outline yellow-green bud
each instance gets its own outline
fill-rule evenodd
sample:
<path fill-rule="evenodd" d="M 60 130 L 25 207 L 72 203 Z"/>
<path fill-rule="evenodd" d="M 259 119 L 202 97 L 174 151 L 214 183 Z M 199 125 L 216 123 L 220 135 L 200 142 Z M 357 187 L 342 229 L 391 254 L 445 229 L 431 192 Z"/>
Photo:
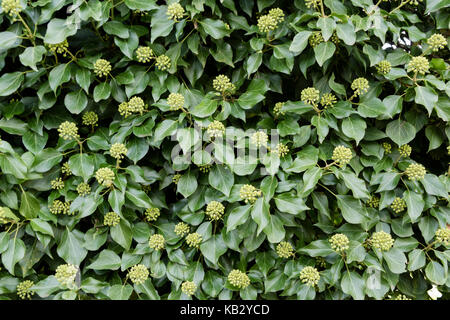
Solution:
<path fill-rule="evenodd" d="M 412 149 L 408 144 L 406 144 L 401 146 L 400 146 L 398 150 L 400 155 L 404 157 L 409 157 L 411 153 Z"/>
<path fill-rule="evenodd" d="M 333 33 L 331 37 L 331 41 L 336 45 L 336 47 L 339 45 L 340 41 L 339 37 L 337 35 L 336 31 L 334 32 Z M 337 50 L 339 49 L 338 47 Z"/>
<path fill-rule="evenodd" d="M 392 300 L 411 300 L 411 299 L 407 297 L 408 296 L 401 294 L 399 294 L 395 296 Z"/>
<path fill-rule="evenodd" d="M 55 44 L 48 44 L 49 50 L 54 53 L 63 54 L 64 58 L 66 55 L 66 53 L 69 45 L 67 39 L 63 41 L 63 42 Z"/>
<path fill-rule="evenodd" d="M 354 80 L 351 85 L 352 90 L 356 91 L 353 93 L 356 95 L 361 95 L 367 92 L 369 88 L 369 84 L 368 80 L 362 77 L 361 77 Z"/>
<path fill-rule="evenodd" d="M 173 3 L 168 6 L 166 14 L 167 14 L 169 20 L 173 20 L 176 22 L 181 19 L 183 18 L 185 11 L 183 7 L 177 2 L 175 3 Z"/>
<path fill-rule="evenodd" d="M 20 299 L 31 299 L 31 298 L 34 293 L 34 291 L 30 289 L 33 287 L 34 283 L 34 282 L 29 280 L 25 280 L 25 281 L 19 283 L 16 288 L 17 294 L 18 295 Z"/>
<path fill-rule="evenodd" d="M 421 74 L 426 74 L 429 70 L 429 64 L 428 60 L 425 57 L 419 56 L 415 57 L 413 57 L 407 66 L 407 71 L 409 72 L 413 72 Z"/>
<path fill-rule="evenodd" d="M 287 146 L 282 143 L 278 143 L 274 149 L 271 151 L 275 153 L 281 158 L 285 157 L 289 152 L 289 150 L 288 146 Z"/>
<path fill-rule="evenodd" d="M 108 212 L 104 217 L 104 225 L 108 226 L 113 227 L 119 224 L 120 222 L 120 217 L 117 213 L 113 212 Z"/>
<path fill-rule="evenodd" d="M 335 234 L 329 239 L 332 249 L 339 253 L 343 253 L 345 250 L 349 249 L 349 240 L 347 236 L 343 234 Z"/>
<path fill-rule="evenodd" d="M 258 148 L 262 146 L 265 147 L 267 146 L 268 136 L 265 132 L 261 131 L 260 131 L 253 133 L 253 134 L 250 139 L 251 144 L 257 147 Z"/>
<path fill-rule="evenodd" d="M 156 57 L 156 62 L 155 64 L 158 69 L 163 71 L 169 69 L 171 66 L 171 60 L 168 56 L 164 55 L 163 55 Z"/>
<path fill-rule="evenodd" d="M 427 44 L 432 48 L 432 50 L 436 52 L 437 51 L 440 49 L 444 48 L 447 44 L 447 40 L 440 34 L 434 34 L 427 40 Z"/>
<path fill-rule="evenodd" d="M 390 143 L 384 142 L 382 145 L 383 149 L 384 147 L 384 151 L 386 154 L 390 154 L 391 153 L 391 149 L 392 147 Z"/>
<path fill-rule="evenodd" d="M 72 171 L 71 170 L 68 162 L 67 162 L 63 163 L 63 164 L 61 168 L 61 172 L 66 175 L 68 175 L 66 176 L 72 175 Z"/>
<path fill-rule="evenodd" d="M 367 205 L 372 208 L 378 208 L 379 206 L 380 200 L 379 198 L 375 196 L 371 196 L 369 200 L 367 201 Z"/>
<path fill-rule="evenodd" d="M 409 0 L 409 4 L 412 5 L 417 6 L 420 4 L 418 3 L 424 1 L 422 0 Z"/>
<path fill-rule="evenodd" d="M 85 196 L 91 193 L 91 189 L 88 183 L 82 182 L 77 187 L 77 191 L 80 196 Z"/>
<path fill-rule="evenodd" d="M 89 126 L 96 126 L 98 121 L 98 116 L 95 112 L 91 111 L 89 111 L 84 114 L 82 118 L 83 124 Z"/>
<path fill-rule="evenodd" d="M 317 9 L 319 5 L 320 1 L 321 0 L 305 0 L 305 3 L 308 8 L 312 8 Z"/>
<path fill-rule="evenodd" d="M 189 246 L 190 247 L 198 248 L 202 241 L 203 240 L 201 235 L 195 232 L 196 233 L 191 233 L 186 236 L 186 242 Z"/>
<path fill-rule="evenodd" d="M 149 242 L 149 247 L 157 251 L 165 248 L 165 239 L 163 235 L 158 234 L 154 234 L 150 237 Z"/>
<path fill-rule="evenodd" d="M 225 127 L 224 126 L 220 121 L 215 120 L 209 124 L 207 128 L 207 132 L 209 136 L 210 137 L 214 137 L 214 138 L 218 137 L 222 137 L 225 131 Z"/>
<path fill-rule="evenodd" d="M 249 203 L 253 204 L 257 199 L 259 197 L 262 195 L 262 191 L 254 187 L 253 185 L 246 184 L 242 186 L 240 190 L 240 198 L 246 202 L 244 203 Z"/>
<path fill-rule="evenodd" d="M 376 248 L 382 251 L 389 251 L 393 245 L 394 241 L 390 234 L 387 233 L 383 231 L 379 231 L 381 232 L 375 232 L 372 236 L 370 240 L 370 242 L 373 248 Z"/>
<path fill-rule="evenodd" d="M 190 232 L 190 226 L 183 222 L 180 222 L 175 226 L 174 231 L 179 237 L 183 237 Z"/>
<path fill-rule="evenodd" d="M 335 147 L 333 152 L 332 159 L 333 160 L 339 164 L 341 166 L 342 166 L 348 163 L 352 158 L 353 157 L 351 149 L 348 148 L 344 146 L 340 145 L 340 146 Z"/>
<path fill-rule="evenodd" d="M 2 5 L 3 12 L 7 14 L 9 13 L 10 16 L 15 16 L 19 14 L 22 10 L 22 8 L 19 0 L 2 0 L 1 7 Z"/>
<path fill-rule="evenodd" d="M 52 189 L 60 190 L 64 188 L 64 183 L 62 179 L 63 178 L 57 178 L 51 181 L 51 185 Z"/>
<path fill-rule="evenodd" d="M 313 287 L 318 284 L 318 283 L 320 279 L 320 275 L 317 269 L 313 267 L 309 266 L 303 268 L 300 273 L 300 279 L 301 281 L 309 286 Z"/>
<path fill-rule="evenodd" d="M 196 291 L 197 287 L 195 283 L 191 281 L 186 281 L 182 283 L 181 288 L 182 292 L 187 295 L 190 296 L 194 295 L 195 291 Z"/>
<path fill-rule="evenodd" d="M 146 46 L 139 46 L 141 47 L 137 48 L 136 53 L 137 60 L 142 63 L 146 63 L 150 61 L 150 60 L 154 58 L 153 50 L 150 47 Z"/>
<path fill-rule="evenodd" d="M 327 107 L 331 107 L 335 104 L 337 100 L 335 96 L 331 93 L 325 93 L 322 97 L 320 102 L 322 106 L 326 109 Z"/>
<path fill-rule="evenodd" d="M 170 107 L 170 110 L 175 111 L 180 109 L 183 107 L 185 100 L 182 94 L 176 93 L 170 93 L 167 99 L 167 102 Z"/>
<path fill-rule="evenodd" d="M 426 173 L 426 170 L 424 166 L 420 164 L 418 164 L 412 163 L 414 164 L 410 164 L 406 169 L 404 173 L 408 176 L 409 180 L 419 180 L 424 178 Z"/>
<path fill-rule="evenodd" d="M 124 144 L 120 143 L 114 143 L 110 148 L 110 153 L 113 158 L 119 159 L 123 159 L 125 155 L 126 155 L 128 151 Z"/>
<path fill-rule="evenodd" d="M 324 39 L 321 32 L 319 31 L 315 31 L 317 32 L 313 32 L 309 38 L 309 42 L 310 46 L 314 48 L 314 47 L 323 42 L 324 42 Z"/>
<path fill-rule="evenodd" d="M 56 214 L 73 215 L 76 213 L 74 212 L 70 213 L 70 208 L 71 202 L 63 202 L 59 200 L 54 200 L 51 207 L 49 209 L 52 214 Z"/>
<path fill-rule="evenodd" d="M 207 173 L 209 172 L 212 165 L 208 164 L 204 165 L 199 166 L 199 170 L 203 173 Z"/>
<path fill-rule="evenodd" d="M 282 9 L 278 8 L 273 8 L 269 11 L 268 15 L 274 18 L 277 24 L 284 21 L 284 17 L 285 15 Z"/>
<path fill-rule="evenodd" d="M 216 77 L 213 81 L 213 88 L 217 91 L 222 93 L 223 94 L 231 94 L 233 93 L 235 89 L 235 85 L 231 83 L 230 79 L 225 75 L 221 74 Z"/>
<path fill-rule="evenodd" d="M 125 118 L 132 114 L 128 107 L 128 102 L 122 102 L 119 106 L 118 108 L 119 114 L 125 117 Z"/>
<path fill-rule="evenodd" d="M 258 27 L 260 32 L 269 32 L 276 29 L 277 25 L 277 23 L 276 19 L 272 16 L 268 14 L 269 15 L 262 15 L 258 20 Z"/>
<path fill-rule="evenodd" d="M 208 219 L 213 220 L 215 221 L 220 220 L 224 213 L 225 208 L 220 202 L 216 201 L 210 201 L 212 202 L 208 203 L 206 210 L 206 215 L 210 218 Z"/>
<path fill-rule="evenodd" d="M 62 139 L 67 140 L 75 139 L 79 139 L 78 130 L 77 125 L 73 122 L 66 121 L 62 123 L 61 123 L 58 129 L 59 134 Z"/>
<path fill-rule="evenodd" d="M 285 112 L 282 111 L 282 107 L 284 106 L 284 102 L 280 102 L 276 103 L 273 109 L 273 114 L 274 112 L 275 118 L 276 118 L 280 116 L 285 115 Z"/>
<path fill-rule="evenodd" d="M 312 87 L 310 87 L 302 90 L 301 95 L 301 100 L 306 103 L 309 104 L 315 104 L 319 99 L 320 91 Z"/>
<path fill-rule="evenodd" d="M 94 64 L 94 72 L 97 76 L 101 77 L 105 77 L 109 74 L 112 69 L 110 62 L 104 59 L 98 59 Z"/>
<path fill-rule="evenodd" d="M 69 286 L 73 284 L 74 284 L 75 279 L 78 271 L 78 267 L 74 265 L 70 264 L 66 264 L 62 265 L 59 265 L 56 270 L 55 274 L 55 278 L 63 285 Z"/>
<path fill-rule="evenodd" d="M 444 243 L 445 245 L 449 245 L 450 241 L 450 229 L 446 228 L 439 228 L 435 233 L 436 241 L 439 243 Z"/>
<path fill-rule="evenodd" d="M 398 197 L 396 197 L 393 201 L 391 205 L 390 206 L 395 213 L 399 213 L 403 211 L 406 207 L 406 203 L 402 198 Z"/>
<path fill-rule="evenodd" d="M 282 258 L 289 258 L 294 255 L 293 249 L 292 245 L 289 242 L 283 241 L 279 243 L 276 248 L 277 255 Z"/>
<path fill-rule="evenodd" d="M 178 184 L 178 182 L 182 175 L 180 174 L 175 174 L 172 178 L 172 180 L 174 184 Z"/>
<path fill-rule="evenodd" d="M 156 221 L 160 215 L 160 209 L 158 208 L 147 208 L 145 212 L 145 219 L 149 222 Z"/>
<path fill-rule="evenodd" d="M 390 62 L 386 60 L 381 60 L 376 66 L 377 72 L 379 72 L 381 74 L 385 75 L 389 73 L 391 69 L 391 64 Z"/>
<path fill-rule="evenodd" d="M 104 167 L 106 168 L 101 168 L 97 170 L 96 174 L 96 178 L 99 184 L 100 184 L 106 187 L 110 187 L 113 183 L 115 176 L 114 172 L 109 168 L 108 168 Z"/>
<path fill-rule="evenodd" d="M 148 279 L 149 273 L 148 269 L 142 264 L 137 264 L 132 267 L 128 273 L 128 276 L 133 283 L 138 285 L 143 283 Z"/>
<path fill-rule="evenodd" d="M 138 113 L 142 115 L 146 107 L 145 103 L 142 98 L 138 97 L 132 97 L 129 101 L 127 106 L 128 112 L 133 113 Z"/>
<path fill-rule="evenodd" d="M 244 289 L 250 285 L 250 280 L 248 276 L 243 272 L 239 270 L 235 269 L 229 273 L 227 278 L 230 284 L 240 289 Z"/>

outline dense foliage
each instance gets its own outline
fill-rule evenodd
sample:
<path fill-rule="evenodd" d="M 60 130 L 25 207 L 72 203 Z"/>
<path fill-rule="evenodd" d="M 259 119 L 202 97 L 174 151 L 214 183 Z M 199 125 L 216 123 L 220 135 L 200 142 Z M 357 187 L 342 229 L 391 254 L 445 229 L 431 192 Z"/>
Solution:
<path fill-rule="evenodd" d="M 197 0 L 190 1 L 124 0 L 2 0 L 0 16 L 0 229 L 0 296 L 4 299 L 420 299 L 450 298 L 448 267 L 450 256 L 449 161 L 450 113 L 448 0 L 327 0 Z"/>

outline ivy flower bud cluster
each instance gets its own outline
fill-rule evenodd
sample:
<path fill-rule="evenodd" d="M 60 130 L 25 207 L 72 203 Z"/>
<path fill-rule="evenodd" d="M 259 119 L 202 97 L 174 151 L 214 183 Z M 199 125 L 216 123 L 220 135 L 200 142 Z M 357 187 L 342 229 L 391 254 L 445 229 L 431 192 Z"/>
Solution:
<path fill-rule="evenodd" d="M 147 107 L 143 99 L 139 97 L 132 97 L 128 102 L 124 102 L 119 105 L 119 113 L 124 116 L 126 117 L 132 114 L 139 113 L 141 116 Z"/>
<path fill-rule="evenodd" d="M 95 175 L 98 182 L 98 183 L 102 185 L 102 186 L 109 187 L 112 185 L 115 178 L 115 175 L 113 171 L 109 168 L 105 167 L 106 168 L 102 168 L 98 169 Z"/>
<path fill-rule="evenodd" d="M 369 83 L 367 79 L 362 77 L 361 77 L 354 80 L 351 85 L 351 89 L 354 90 L 354 95 L 356 96 L 361 95 L 367 92 L 369 88 Z"/>
<path fill-rule="evenodd" d="M 286 241 L 283 241 L 279 243 L 276 248 L 277 255 L 282 258 L 289 258 L 293 256 L 294 256 L 293 248 L 291 244 L 290 243 Z"/>
<path fill-rule="evenodd" d="M 91 188 L 88 183 L 82 182 L 77 187 L 77 193 L 81 196 L 85 196 L 91 193 Z"/>
<path fill-rule="evenodd" d="M 240 289 L 244 289 L 250 285 L 250 280 L 248 276 L 243 272 L 239 270 L 235 269 L 229 273 L 227 278 L 230 284 Z"/>
<path fill-rule="evenodd" d="M 94 112 L 93 111 L 89 111 L 84 114 L 82 118 L 82 123 L 87 126 L 91 126 L 93 127 L 97 125 L 98 119 L 98 115 Z"/>
<path fill-rule="evenodd" d="M 153 51 L 150 47 L 146 46 L 141 46 L 137 48 L 135 53 L 136 53 L 137 60 L 142 63 L 147 63 L 151 61 L 154 57 L 154 55 Z"/>
<path fill-rule="evenodd" d="M 51 181 L 51 185 L 52 189 L 59 190 L 63 189 L 64 187 L 64 183 L 62 179 L 63 178 L 57 178 Z"/>
<path fill-rule="evenodd" d="M 392 147 L 390 143 L 386 142 L 383 142 L 382 145 L 383 148 L 385 153 L 388 154 L 389 154 L 393 151 L 391 151 Z"/>
<path fill-rule="evenodd" d="M 373 197 L 372 195 L 368 201 L 367 200 L 367 205 L 372 208 L 377 208 L 379 207 L 380 199 L 377 197 L 373 195 Z"/>
<path fill-rule="evenodd" d="M 156 58 L 156 62 L 155 65 L 159 70 L 164 71 L 170 68 L 171 66 L 171 60 L 168 56 L 164 55 L 161 55 Z"/>
<path fill-rule="evenodd" d="M 221 74 L 216 77 L 213 81 L 213 88 L 224 96 L 228 95 L 233 94 L 236 88 L 234 84 L 232 84 L 230 78 L 225 75 Z"/>
<path fill-rule="evenodd" d="M 119 224 L 120 222 L 120 217 L 117 213 L 113 212 L 108 212 L 104 217 L 104 225 L 111 227 L 113 227 Z"/>
<path fill-rule="evenodd" d="M 427 40 L 427 44 L 431 47 L 434 52 L 439 51 L 437 50 L 442 49 L 447 45 L 447 41 L 443 35 L 439 34 L 434 34 Z"/>
<path fill-rule="evenodd" d="M 370 240 L 370 242 L 373 248 L 376 248 L 382 251 L 389 251 L 393 245 L 394 241 L 391 235 L 383 231 L 378 231 L 380 232 L 375 232 L 372 236 Z"/>
<path fill-rule="evenodd" d="M 253 134 L 250 139 L 251 144 L 256 147 L 258 148 L 262 146 L 265 147 L 267 146 L 268 136 L 265 132 L 261 131 L 260 131 L 253 133 Z"/>
<path fill-rule="evenodd" d="M 450 229 L 446 228 L 438 228 L 440 229 L 436 230 L 435 235 L 436 241 L 439 243 L 444 243 L 445 245 L 449 245 L 450 243 Z"/>
<path fill-rule="evenodd" d="M 262 191 L 253 186 L 253 185 L 246 184 L 241 187 L 240 192 L 240 198 L 246 203 L 248 203 L 253 204 L 257 199 L 259 197 L 262 195 Z"/>
<path fill-rule="evenodd" d="M 165 239 L 163 235 L 157 234 L 153 234 L 149 239 L 149 247 L 157 251 L 160 250 L 164 249 L 165 245 Z"/>
<path fill-rule="evenodd" d="M 309 286 L 313 287 L 318 284 L 318 283 L 320 279 L 320 275 L 317 269 L 313 267 L 310 266 L 306 266 L 308 267 L 303 268 L 300 273 L 300 277 L 299 275 L 301 281 Z"/>
<path fill-rule="evenodd" d="M 144 212 L 145 216 L 145 220 L 149 222 L 155 221 L 159 218 L 160 214 L 160 209 L 158 208 L 149 208 Z"/>
<path fill-rule="evenodd" d="M 181 19 L 183 18 L 185 11 L 183 7 L 177 2 L 175 3 L 173 3 L 168 6 L 166 14 L 167 14 L 169 20 L 173 20 L 176 22 Z"/>
<path fill-rule="evenodd" d="M 110 153 L 112 157 L 118 160 L 123 159 L 126 154 L 127 154 L 128 150 L 123 143 L 114 143 L 110 148 Z"/>
<path fill-rule="evenodd" d="M 348 148 L 344 146 L 340 145 L 340 146 L 335 147 L 333 152 L 332 159 L 333 160 L 341 166 L 345 165 L 345 164 L 349 163 L 353 156 L 352 153 L 351 149 Z"/>
<path fill-rule="evenodd" d="M 316 105 L 316 103 L 319 99 L 320 91 L 312 87 L 310 87 L 302 90 L 301 95 L 301 99 L 304 103 L 309 104 Z"/>
<path fill-rule="evenodd" d="M 182 283 L 181 288 L 182 292 L 187 295 L 190 296 L 194 295 L 197 288 L 196 284 L 192 281 L 186 281 Z"/>
<path fill-rule="evenodd" d="M 22 10 L 21 3 L 20 5 L 20 0 L 2 0 L 1 4 L 3 12 L 8 14 L 11 16 L 15 16 L 19 14 Z"/>
<path fill-rule="evenodd" d="M 79 138 L 77 125 L 73 122 L 66 121 L 62 123 L 61 123 L 58 129 L 59 134 L 62 139 L 67 140 L 71 140 L 73 139 L 78 140 Z"/>
<path fill-rule="evenodd" d="M 175 111 L 180 109 L 184 106 L 185 100 L 183 95 L 178 93 L 170 93 L 167 99 L 167 102 L 170 107 L 170 110 Z"/>
<path fill-rule="evenodd" d="M 207 165 L 203 165 L 199 166 L 199 170 L 203 173 L 207 173 L 209 172 L 211 167 L 213 166 L 209 164 L 205 164 Z"/>
<path fill-rule="evenodd" d="M 216 221 L 221 219 L 224 213 L 225 207 L 220 202 L 216 201 L 210 201 L 212 202 L 208 203 L 206 210 L 206 214 L 209 218 L 210 220 L 215 221 Z"/>
<path fill-rule="evenodd" d="M 407 144 L 400 146 L 398 149 L 400 156 L 405 157 L 409 157 L 411 153 L 412 149 L 408 144 Z"/>
<path fill-rule="evenodd" d="M 198 248 L 202 241 L 203 240 L 201 235 L 195 232 L 196 233 L 191 233 L 187 235 L 185 239 L 187 244 L 190 246 L 188 247 Z"/>
<path fill-rule="evenodd" d="M 347 236 L 343 234 L 335 234 L 329 239 L 332 249 L 339 253 L 342 253 L 349 249 L 349 240 Z"/>
<path fill-rule="evenodd" d="M 376 65 L 376 69 L 378 73 L 385 75 L 389 73 L 391 69 L 391 64 L 390 62 L 386 60 L 382 60 Z"/>
<path fill-rule="evenodd" d="M 222 137 L 225 131 L 225 126 L 219 121 L 215 120 L 209 124 L 207 128 L 207 132 L 210 138 L 211 137 L 215 137 L 213 138 Z"/>
<path fill-rule="evenodd" d="M 326 109 L 328 107 L 332 107 L 337 101 L 336 96 L 331 93 L 326 93 L 321 97 L 321 101 L 320 102 L 322 106 Z"/>
<path fill-rule="evenodd" d="M 309 40 L 308 41 L 310 46 L 314 48 L 315 47 L 321 43 L 324 42 L 324 39 L 321 32 L 319 31 L 315 31 L 317 32 L 313 32 L 309 38 Z"/>
<path fill-rule="evenodd" d="M 174 184 L 178 184 L 179 181 L 182 175 L 180 174 L 176 174 L 172 177 L 172 181 Z"/>
<path fill-rule="evenodd" d="M 70 213 L 70 208 L 71 202 L 63 202 L 60 200 L 54 200 L 50 208 L 49 209 L 52 214 L 56 214 L 73 215 L 76 213 L 74 212 Z"/>
<path fill-rule="evenodd" d="M 137 264 L 132 267 L 128 273 L 128 277 L 133 283 L 138 285 L 143 283 L 147 280 L 149 276 L 149 272 L 146 266 L 142 264 Z"/>
<path fill-rule="evenodd" d="M 406 203 L 402 198 L 398 197 L 396 197 L 393 201 L 391 205 L 390 206 L 395 213 L 399 213 L 403 211 L 406 207 Z"/>
<path fill-rule="evenodd" d="M 413 57 L 407 66 L 407 71 L 410 72 L 418 73 L 423 75 L 429 71 L 429 64 L 428 60 L 424 57 L 420 56 L 416 56 L 418 57 Z"/>
<path fill-rule="evenodd" d="M 183 237 L 190 232 L 190 226 L 183 222 L 179 222 L 175 227 L 174 230 L 175 234 L 180 237 Z"/>
<path fill-rule="evenodd" d="M 70 286 L 74 283 L 78 271 L 78 267 L 72 264 L 64 264 L 58 266 L 55 273 L 55 277 L 58 281 L 60 283 L 63 285 Z"/>
<path fill-rule="evenodd" d="M 68 162 L 67 162 L 63 163 L 63 164 L 61 168 L 61 172 L 67 176 L 72 175 L 72 171 L 71 170 Z"/>
<path fill-rule="evenodd" d="M 275 116 L 275 118 L 285 115 L 285 112 L 282 111 L 282 107 L 284 106 L 284 102 L 280 102 L 276 103 L 273 109 L 273 112 Z"/>
<path fill-rule="evenodd" d="M 424 178 L 426 173 L 426 170 L 424 166 L 420 164 L 412 163 L 414 164 L 410 164 L 406 169 L 404 173 L 405 174 L 407 175 L 409 180 L 419 180 Z"/>
<path fill-rule="evenodd" d="M 53 53 L 63 54 L 64 58 L 67 54 L 68 47 L 69 45 L 67 40 L 66 38 L 63 42 L 55 44 L 48 44 L 49 50 Z"/>
<path fill-rule="evenodd" d="M 305 0 L 305 3 L 308 8 L 312 8 L 317 9 L 321 0 Z"/>
<path fill-rule="evenodd" d="M 32 290 L 30 289 L 34 286 L 34 282 L 30 280 L 26 280 L 19 283 L 16 288 L 17 294 L 18 295 L 20 299 L 31 299 L 32 295 L 34 295 L 35 292 Z"/>
<path fill-rule="evenodd" d="M 97 59 L 95 63 L 94 64 L 94 73 L 99 77 L 105 77 L 109 74 L 112 69 L 111 65 L 109 61 L 104 59 Z"/>
<path fill-rule="evenodd" d="M 278 143 L 274 149 L 272 149 L 272 153 L 273 152 L 279 156 L 281 158 L 285 157 L 289 152 L 289 147 L 285 145 L 282 143 Z"/>

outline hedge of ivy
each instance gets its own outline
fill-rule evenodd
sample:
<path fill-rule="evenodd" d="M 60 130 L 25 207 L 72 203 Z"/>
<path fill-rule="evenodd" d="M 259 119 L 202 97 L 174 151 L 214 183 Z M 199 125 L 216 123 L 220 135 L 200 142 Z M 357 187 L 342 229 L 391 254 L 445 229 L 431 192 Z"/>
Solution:
<path fill-rule="evenodd" d="M 449 297 L 448 263 L 450 258 L 449 161 L 450 113 L 448 0 L 337 0 L 183 0 L 179 2 L 150 0 L 2 0 L 0 18 L 0 223 L 0 298 L 5 299 L 444 299 Z"/>

